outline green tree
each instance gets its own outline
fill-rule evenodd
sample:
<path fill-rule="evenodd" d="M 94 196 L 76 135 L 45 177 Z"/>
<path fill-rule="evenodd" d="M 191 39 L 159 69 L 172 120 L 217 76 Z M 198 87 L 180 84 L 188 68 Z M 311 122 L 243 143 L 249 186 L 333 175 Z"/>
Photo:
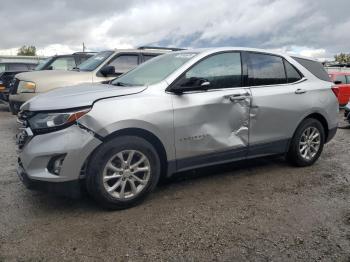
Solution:
<path fill-rule="evenodd" d="M 350 63 L 350 54 L 341 53 L 337 55 L 335 55 L 335 61 L 341 63 Z"/>
<path fill-rule="evenodd" d="M 29 46 L 23 45 L 22 47 L 18 49 L 17 55 L 26 56 L 35 56 L 36 54 L 36 47 L 34 46 Z"/>

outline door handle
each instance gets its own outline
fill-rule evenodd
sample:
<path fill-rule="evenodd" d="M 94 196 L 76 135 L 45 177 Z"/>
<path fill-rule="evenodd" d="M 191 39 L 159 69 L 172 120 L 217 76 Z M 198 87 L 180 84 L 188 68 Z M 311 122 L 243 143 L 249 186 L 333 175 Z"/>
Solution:
<path fill-rule="evenodd" d="M 303 94 L 307 92 L 307 90 L 303 89 L 297 89 L 295 92 L 295 94 Z"/>
<path fill-rule="evenodd" d="M 237 94 L 228 96 L 228 98 L 231 102 L 240 101 L 244 100 L 249 97 L 249 93 L 245 93 L 243 94 Z"/>

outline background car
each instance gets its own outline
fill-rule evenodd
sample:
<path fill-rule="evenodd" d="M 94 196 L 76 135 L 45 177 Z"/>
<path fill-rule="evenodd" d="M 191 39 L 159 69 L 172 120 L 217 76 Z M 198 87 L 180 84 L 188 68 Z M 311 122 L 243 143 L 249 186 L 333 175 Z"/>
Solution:
<path fill-rule="evenodd" d="M 64 86 L 69 86 L 84 83 L 96 83 L 107 82 L 128 71 L 134 68 L 138 65 L 152 58 L 170 51 L 180 50 L 176 48 L 150 47 L 141 47 L 137 49 L 121 49 L 113 51 L 102 51 L 80 64 L 76 69 L 67 71 L 57 70 L 30 72 L 18 74 L 10 93 L 10 103 L 12 113 L 17 114 L 21 105 L 36 95 Z"/>
<path fill-rule="evenodd" d="M 349 102 L 344 108 L 344 114 L 345 120 L 347 120 L 350 124 L 350 100 Z"/>
<path fill-rule="evenodd" d="M 14 61 L 8 62 L 0 62 L 0 103 L 4 103 L 7 104 L 9 98 L 9 94 L 10 84 L 16 74 L 23 72 L 30 71 L 34 69 L 38 64 L 38 62 L 30 61 L 24 62 Z"/>
<path fill-rule="evenodd" d="M 34 71 L 51 70 L 71 70 L 75 68 L 83 62 L 93 56 L 97 52 L 76 52 L 76 53 L 64 55 L 57 55 L 50 57 L 45 60 L 43 60 L 33 68 L 30 70 L 16 71 L 12 71 L 4 73 L 2 80 L 0 76 L 0 81 L 2 81 L 2 89 L 0 86 L 0 93 L 3 88 L 2 94 L 0 97 L 0 102 L 8 103 L 9 109 L 11 112 L 16 113 L 17 111 L 16 107 L 9 101 L 9 94 L 11 93 L 11 89 L 14 85 L 14 78 L 16 74 L 23 72 L 34 70 Z"/>
<path fill-rule="evenodd" d="M 350 72 L 332 72 L 328 74 L 332 81 L 335 85 L 333 89 L 338 99 L 339 103 L 340 106 L 344 106 L 349 102 L 350 98 Z"/>
<path fill-rule="evenodd" d="M 80 64 L 91 57 L 97 53 L 95 52 L 77 52 L 72 54 L 66 55 L 56 55 L 48 58 L 39 64 L 35 69 L 36 70 L 71 70 L 78 67 Z"/>

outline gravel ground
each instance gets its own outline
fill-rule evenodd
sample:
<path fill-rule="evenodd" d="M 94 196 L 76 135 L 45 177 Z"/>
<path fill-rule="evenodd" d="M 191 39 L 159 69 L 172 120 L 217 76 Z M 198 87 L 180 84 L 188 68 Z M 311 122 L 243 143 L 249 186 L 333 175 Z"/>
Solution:
<path fill-rule="evenodd" d="M 167 183 L 160 186 L 143 204 L 128 210 L 114 212 L 102 210 L 88 197 L 78 200 L 73 200 L 50 196 L 44 193 L 32 192 L 24 188 L 16 176 L 15 169 L 16 157 L 14 141 L 16 130 L 15 118 L 0 106 L 0 261 L 247 261 L 350 261 L 350 159 L 349 155 L 350 141 L 350 129 L 339 129 L 335 139 L 326 146 L 321 158 L 314 166 L 306 168 L 292 168 L 280 158 L 267 158 L 202 169 L 181 174 Z"/>

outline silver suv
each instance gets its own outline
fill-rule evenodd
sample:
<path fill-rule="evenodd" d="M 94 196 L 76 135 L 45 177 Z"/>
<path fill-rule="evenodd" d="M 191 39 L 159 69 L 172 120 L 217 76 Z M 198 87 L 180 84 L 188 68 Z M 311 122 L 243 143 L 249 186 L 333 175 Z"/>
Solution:
<path fill-rule="evenodd" d="M 174 52 L 159 56 L 126 73 L 107 85 L 98 84 L 88 89 L 84 86 L 58 89 L 36 97 L 23 105 L 19 117 L 24 127 L 17 138 L 20 149 L 18 172 L 20 177 L 29 188 L 44 188 L 66 194 L 75 195 L 81 184 L 85 185 L 89 193 L 105 207 L 115 209 L 127 208 L 141 201 L 157 184 L 161 177 L 168 177 L 180 171 L 217 164 L 269 155 L 283 154 L 295 166 L 310 166 L 319 158 L 325 143 L 334 137 L 337 128 L 338 104 L 327 74 L 320 63 L 312 60 L 262 50 L 242 48 L 219 48 Z"/>

